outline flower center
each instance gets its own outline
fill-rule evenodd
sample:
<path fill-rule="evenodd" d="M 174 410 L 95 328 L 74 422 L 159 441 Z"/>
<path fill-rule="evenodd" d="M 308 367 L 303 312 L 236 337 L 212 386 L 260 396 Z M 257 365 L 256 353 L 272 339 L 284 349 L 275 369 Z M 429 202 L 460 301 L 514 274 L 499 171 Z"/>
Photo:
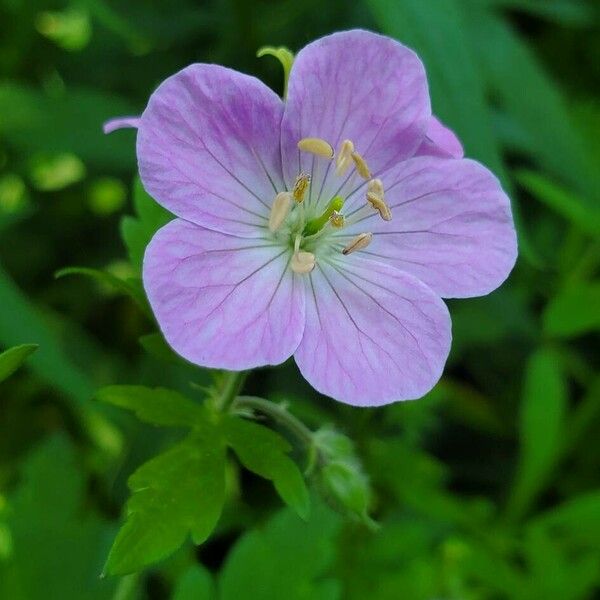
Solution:
<path fill-rule="evenodd" d="M 373 178 L 367 162 L 355 148 L 354 143 L 350 140 L 343 141 L 337 154 L 328 142 L 319 138 L 304 138 L 298 142 L 298 150 L 312 154 L 316 159 L 335 160 L 335 172 L 338 177 L 343 177 L 350 168 L 355 168 L 349 180 L 357 175 L 367 182 L 366 203 L 346 216 L 342 213 L 346 201 L 339 193 L 333 196 L 322 211 L 309 214 L 310 210 L 305 205 L 305 199 L 311 185 L 311 177 L 302 171 L 296 178 L 292 191 L 282 191 L 277 194 L 272 204 L 268 227 L 275 239 L 289 246 L 293 253 L 290 262 L 290 268 L 297 273 L 311 273 L 318 261 L 319 257 L 334 253 L 340 253 L 344 256 L 367 247 L 373 238 L 373 233 L 363 232 L 353 237 L 345 246 L 336 243 L 330 233 L 358 222 L 371 215 L 376 211 L 383 220 L 388 221 L 392 218 L 391 211 L 385 201 L 383 184 L 380 179 Z M 316 207 L 320 204 L 317 197 Z"/>

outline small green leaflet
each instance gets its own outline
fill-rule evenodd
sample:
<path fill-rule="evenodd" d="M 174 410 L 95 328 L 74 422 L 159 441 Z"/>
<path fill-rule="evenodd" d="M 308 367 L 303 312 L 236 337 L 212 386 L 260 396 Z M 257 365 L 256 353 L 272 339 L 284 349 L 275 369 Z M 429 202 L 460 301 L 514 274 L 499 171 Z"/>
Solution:
<path fill-rule="evenodd" d="M 136 177 L 133 187 L 133 201 L 137 218 L 132 216 L 125 216 L 121 222 L 121 235 L 128 251 L 129 258 L 134 268 L 141 273 L 141 268 L 145 249 L 157 230 L 174 218 L 172 214 L 155 202 L 144 190 L 140 178 Z"/>
<path fill-rule="evenodd" d="M 234 416 L 215 413 L 172 390 L 134 386 L 110 386 L 99 391 L 96 396 L 99 400 L 133 411 L 141 420 L 156 425 L 191 428 L 191 433 L 183 442 L 141 466 L 130 478 L 129 485 L 133 493 L 127 505 L 127 519 L 111 550 L 105 570 L 109 574 L 120 575 L 136 571 L 167 556 L 179 547 L 190 533 L 195 544 L 204 542 L 217 524 L 225 499 L 225 469 L 227 447 L 232 448 L 242 464 L 249 470 L 272 481 L 281 498 L 301 516 L 307 518 L 309 499 L 304 480 L 297 466 L 286 454 L 291 448 L 285 439 L 270 429 Z"/>
<path fill-rule="evenodd" d="M 0 382 L 8 377 L 19 368 L 19 367 L 39 346 L 35 344 L 22 344 L 24 345 L 15 346 L 0 354 Z"/>

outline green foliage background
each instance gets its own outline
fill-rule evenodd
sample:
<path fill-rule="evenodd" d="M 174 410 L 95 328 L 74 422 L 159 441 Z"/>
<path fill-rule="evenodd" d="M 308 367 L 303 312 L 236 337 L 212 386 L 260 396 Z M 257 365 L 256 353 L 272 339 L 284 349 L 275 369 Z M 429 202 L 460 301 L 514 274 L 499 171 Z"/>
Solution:
<path fill-rule="evenodd" d="M 571 600 L 593 598 L 600 592 L 600 391 L 598 330 L 600 323 L 600 5 L 593 0 L 204 0 L 55 0 L 0 0 L 0 350 L 0 466 L 0 598 L 14 600 L 246 599 Z M 315 395 L 291 363 L 250 375 L 243 393 L 282 402 L 314 432 L 330 423 L 339 434 L 320 431 L 320 441 L 340 459 L 329 475 L 346 493 L 346 511 L 325 492 L 317 472 L 306 479 L 312 496 L 309 520 L 300 519 L 309 501 L 296 473 L 306 465 L 306 449 L 274 417 L 254 422 L 235 418 L 211 425 L 199 406 L 212 377 L 179 361 L 157 335 L 138 279 L 142 251 L 153 231 L 169 218 L 135 183 L 134 131 L 101 134 L 101 123 L 110 116 L 140 113 L 151 91 L 162 79 L 191 62 L 216 62 L 257 75 L 281 92 L 281 68 L 273 58 L 254 56 L 262 45 L 285 45 L 295 51 L 319 35 L 356 26 L 386 33 L 415 48 L 427 65 L 434 110 L 463 140 L 467 153 L 497 172 L 512 197 L 520 234 L 520 259 L 508 283 L 487 298 L 450 302 L 455 343 L 443 380 L 424 400 L 373 410 L 352 409 Z M 129 519 L 116 540 L 131 537 L 137 545 L 111 551 L 107 573 L 126 573 L 145 561 L 153 564 L 131 575 L 99 577 L 125 513 L 128 476 L 146 462 L 130 481 Z M 163 488 L 156 507 L 142 498 L 159 471 Z M 373 522 L 340 513 L 360 513 L 367 502 Z M 169 388 L 171 392 L 126 388 L 114 384 Z M 113 405 L 136 410 L 146 425 Z M 189 501 L 197 486 L 206 506 Z M 53 273 L 72 264 L 87 268 L 66 270 L 58 280 Z M 269 479 L 290 508 L 284 508 Z"/>

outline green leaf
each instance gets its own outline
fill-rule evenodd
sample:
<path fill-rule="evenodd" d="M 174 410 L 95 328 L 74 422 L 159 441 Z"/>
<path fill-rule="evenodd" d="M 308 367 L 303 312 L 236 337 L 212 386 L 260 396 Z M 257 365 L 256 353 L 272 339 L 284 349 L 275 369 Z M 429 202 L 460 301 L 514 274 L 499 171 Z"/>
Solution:
<path fill-rule="evenodd" d="M 578 283 L 567 287 L 551 300 L 545 309 L 543 316 L 544 331 L 549 335 L 560 337 L 569 337 L 583 334 L 600 328 L 600 281 L 589 283 Z"/>
<path fill-rule="evenodd" d="M 522 186 L 538 200 L 575 225 L 584 232 L 596 238 L 600 238 L 600 211 L 597 206 L 589 204 L 579 196 L 552 181 L 546 177 L 535 172 L 526 170 L 521 170 L 516 173 L 517 179 Z"/>
<path fill-rule="evenodd" d="M 197 564 L 189 568 L 179 580 L 172 596 L 171 600 L 216 600 L 216 593 L 215 584 L 209 571 L 202 566 Z"/>
<path fill-rule="evenodd" d="M 523 515 L 546 483 L 547 478 L 553 468 L 562 448 L 567 400 L 567 391 L 560 356 L 551 349 L 542 348 L 534 353 L 527 364 L 520 416 L 520 456 L 514 485 L 507 509 L 509 515 L 514 521 Z"/>
<path fill-rule="evenodd" d="M 100 580 L 98 576 L 114 530 L 114 525 L 98 515 L 86 495 L 87 485 L 75 450 L 64 437 L 53 437 L 43 443 L 30 454 L 25 463 L 18 488 L 8 499 L 9 508 L 7 522 L 12 541 L 12 552 L 8 560 L 0 560 L 0 597 L 13 600 L 68 600 L 82 597 L 83 589 L 86 600 L 105 600 L 112 597 L 115 585 L 113 581 Z"/>
<path fill-rule="evenodd" d="M 112 287 L 133 299 L 141 310 L 152 319 L 153 317 L 140 281 L 136 279 L 123 280 L 109 272 L 85 267 L 78 267 L 74 266 L 61 269 L 55 273 L 55 277 L 59 278 L 71 275 L 82 275 L 93 278 L 100 283 Z"/>
<path fill-rule="evenodd" d="M 127 216 L 121 220 L 121 234 L 126 245 L 131 263 L 140 273 L 145 249 L 157 230 L 173 219 L 173 215 L 156 203 L 144 189 L 140 180 L 137 176 L 133 185 L 133 198 L 134 206 L 137 217 Z"/>
<path fill-rule="evenodd" d="M 23 344 L 9 349 L 0 354 L 0 382 L 8 377 L 19 368 L 19 367 L 39 346 L 35 344 Z"/>
<path fill-rule="evenodd" d="M 342 597 L 338 581 L 324 578 L 325 571 L 332 565 L 334 554 L 334 540 L 340 524 L 339 517 L 319 503 L 314 503 L 309 522 L 300 521 L 290 510 L 283 510 L 270 520 L 264 528 L 249 532 L 242 536 L 229 553 L 219 579 L 220 600 L 271 600 L 275 599 L 298 600 L 336 600 Z"/>
<path fill-rule="evenodd" d="M 287 89 L 289 77 L 294 61 L 294 55 L 288 48 L 281 46 L 282 47 L 264 46 L 257 51 L 257 57 L 261 57 L 269 55 L 274 57 L 279 60 L 282 66 L 284 73 L 283 99 L 285 99 L 287 95 Z"/>
<path fill-rule="evenodd" d="M 100 401 L 133 411 L 140 420 L 156 425 L 172 427 L 184 427 L 189 428 L 204 427 L 210 422 L 206 411 L 201 405 L 197 404 L 175 391 L 162 388 L 150 388 L 142 386 L 128 385 L 115 385 L 103 388 L 96 393 L 96 398 Z"/>
<path fill-rule="evenodd" d="M 286 455 L 291 448 L 287 441 L 279 434 L 261 425 L 235 417 L 231 417 L 224 424 L 227 441 L 234 451 L 243 465 L 249 470 L 272 481 L 281 498 L 299 514 L 305 520 L 308 516 L 310 505 L 310 500 L 303 477 L 293 460 Z"/>
<path fill-rule="evenodd" d="M 108 557 L 105 572 L 114 575 L 121 575 L 137 571 L 166 557 L 183 544 L 189 534 L 196 545 L 204 542 L 213 530 L 221 514 L 225 495 L 225 445 L 218 429 L 207 429 L 200 434 L 195 433 L 183 442 L 146 463 L 129 478 L 129 485 L 133 493 L 127 504 L 127 520 L 118 535 Z"/>
<path fill-rule="evenodd" d="M 185 362 L 185 359 L 176 354 L 172 348 L 167 344 L 162 334 L 158 332 L 154 333 L 141 336 L 138 341 L 145 351 L 156 359 L 171 363 L 178 363 Z"/>

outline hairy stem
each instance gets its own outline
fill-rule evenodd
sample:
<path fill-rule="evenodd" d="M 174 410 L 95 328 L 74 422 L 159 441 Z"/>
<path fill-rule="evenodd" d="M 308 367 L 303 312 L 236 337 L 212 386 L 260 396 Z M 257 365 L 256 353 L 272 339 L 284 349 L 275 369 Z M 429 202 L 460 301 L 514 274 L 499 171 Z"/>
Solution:
<path fill-rule="evenodd" d="M 248 374 L 247 371 L 230 371 L 225 373 L 224 382 L 218 397 L 217 406 L 219 411 L 224 412 L 228 410 L 238 395 Z"/>

